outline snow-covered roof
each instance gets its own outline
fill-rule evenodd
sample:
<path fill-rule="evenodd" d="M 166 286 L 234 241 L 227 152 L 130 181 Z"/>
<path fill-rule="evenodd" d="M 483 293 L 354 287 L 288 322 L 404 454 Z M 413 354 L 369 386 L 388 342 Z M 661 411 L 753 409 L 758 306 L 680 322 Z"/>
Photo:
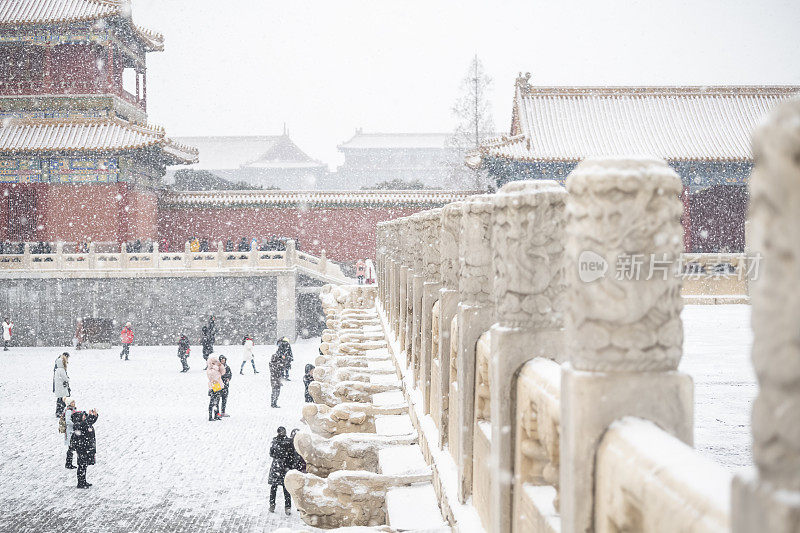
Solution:
<path fill-rule="evenodd" d="M 197 147 L 199 151 L 199 162 L 191 168 L 201 170 L 216 171 L 223 170 L 235 170 L 248 167 L 261 168 L 301 168 L 322 167 L 324 164 L 309 157 L 293 143 L 287 135 L 276 135 L 272 136 L 215 136 L 177 137 L 177 141 Z"/>
<path fill-rule="evenodd" d="M 339 145 L 339 149 L 445 149 L 447 145 L 447 141 L 451 134 L 443 133 L 367 133 L 357 130 L 354 136 L 349 140 Z"/>
<path fill-rule="evenodd" d="M 18 153 L 22 152 L 63 151 L 108 151 L 115 152 L 159 146 L 174 160 L 174 164 L 193 163 L 197 158 L 197 150 L 168 139 L 162 127 L 148 125 L 135 125 L 116 118 L 97 119 L 33 120 L 6 120 L 0 123 L 0 152 Z"/>
<path fill-rule="evenodd" d="M 578 160 L 591 156 L 649 155 L 671 160 L 751 160 L 751 134 L 758 123 L 778 102 L 800 93 L 800 87 L 792 86 L 622 87 L 537 87 L 528 84 L 528 77 L 520 77 L 517 81 L 510 135 L 495 138 L 484 144 L 477 154 L 468 155 L 468 163 L 472 166 L 479 163 L 479 158 L 486 157 L 524 161 Z"/>
<path fill-rule="evenodd" d="M 477 193 L 469 191 L 420 190 L 402 191 L 255 191 L 201 191 L 167 192 L 161 198 L 162 205 L 169 207 L 205 206 L 209 207 L 240 206 L 263 206 L 270 205 L 286 207 L 311 204 L 321 206 L 361 205 L 378 206 L 403 205 L 424 205 L 437 206 L 462 200 L 469 196 Z"/>
<path fill-rule="evenodd" d="M 153 51 L 161 51 L 164 47 L 164 37 L 159 33 L 142 28 L 134 24 L 131 19 L 130 0 L 3 0 L 0 4 L 0 26 L 15 26 L 60 23 L 68 23 L 97 20 L 112 17 L 120 17 L 128 20 L 135 34 L 140 37 L 147 47 Z"/>

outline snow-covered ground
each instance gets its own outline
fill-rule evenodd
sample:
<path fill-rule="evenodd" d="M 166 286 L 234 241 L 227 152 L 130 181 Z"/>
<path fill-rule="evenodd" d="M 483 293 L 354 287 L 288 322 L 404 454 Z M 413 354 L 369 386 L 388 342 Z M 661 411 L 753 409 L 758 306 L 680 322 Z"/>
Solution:
<path fill-rule="evenodd" d="M 0 352 L 0 452 L 0 532 L 64 532 L 195 531 L 268 532 L 283 526 L 300 526 L 296 510 L 291 517 L 268 513 L 269 444 L 278 426 L 300 427 L 300 412 L 303 402 L 302 369 L 317 356 L 318 338 L 294 345 L 295 357 L 291 381 L 283 388 L 278 410 L 270 409 L 267 358 L 276 347 L 256 346 L 258 376 L 248 366 L 240 377 L 241 346 L 219 348 L 234 371 L 228 409 L 231 417 L 219 422 L 207 422 L 207 387 L 200 347 L 193 347 L 189 374 L 180 374 L 176 347 L 133 347 L 130 362 L 119 361 L 119 349 L 72 352 L 69 369 L 73 394 L 80 409 L 98 408 L 97 465 L 89 468 L 88 480 L 95 485 L 87 490 L 76 490 L 75 470 L 64 470 L 65 445 L 57 429 L 51 385 L 53 362 L 63 348 L 14 348 L 9 352 Z M 757 389 L 749 358 L 752 337 L 749 324 L 750 306 L 687 306 L 684 312 L 685 354 L 680 368 L 695 379 L 695 443 L 699 451 L 732 469 L 751 464 L 749 410 Z M 279 490 L 278 510 L 283 509 Z"/>
<path fill-rule="evenodd" d="M 95 486 L 83 491 L 76 489 L 76 471 L 64 469 L 66 449 L 54 415 L 55 403 L 51 388 L 54 359 L 64 348 L 16 348 L 0 354 L 0 453 L 0 532 L 174 532 L 183 531 L 268 532 L 281 527 L 302 525 L 296 510 L 291 517 L 284 516 L 280 489 L 276 514 L 268 513 L 269 446 L 278 426 L 301 427 L 300 412 L 303 401 L 302 369 L 318 355 L 318 338 L 292 345 L 295 356 L 290 380 L 283 388 L 277 410 L 269 407 L 270 388 L 267 361 L 276 346 L 255 346 L 257 376 L 248 363 L 243 376 L 239 374 L 242 347 L 220 347 L 217 352 L 228 356 L 233 375 L 227 410 L 231 417 L 218 422 L 207 421 L 207 384 L 200 347 L 192 347 L 189 372 L 181 375 L 177 347 L 132 347 L 130 361 L 119 360 L 119 349 L 72 351 L 68 370 L 72 392 L 79 409 L 98 409 L 100 416 L 97 425 L 97 465 L 88 468 L 87 480 Z"/>
<path fill-rule="evenodd" d="M 750 422 L 752 403 L 758 390 L 750 358 L 752 339 L 749 305 L 730 305 L 704 306 L 692 305 L 686 306 L 682 315 L 685 335 L 683 358 L 679 369 L 691 375 L 695 383 L 695 447 L 710 458 L 731 469 L 752 465 Z"/>

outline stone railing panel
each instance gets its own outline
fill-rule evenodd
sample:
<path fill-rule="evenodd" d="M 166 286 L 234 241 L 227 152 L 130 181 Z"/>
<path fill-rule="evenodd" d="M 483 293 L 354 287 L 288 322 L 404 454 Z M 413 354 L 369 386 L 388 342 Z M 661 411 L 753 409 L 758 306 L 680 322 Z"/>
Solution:
<path fill-rule="evenodd" d="M 732 477 L 726 469 L 701 455 L 689 446 L 660 429 L 654 423 L 634 418 L 626 418 L 612 424 L 605 434 L 597 453 L 597 468 L 595 492 L 595 532 L 600 533 L 616 533 L 622 531 L 645 531 L 655 533 L 672 533 L 678 531 L 691 531 L 695 533 L 726 533 L 730 531 L 730 499 L 728 490 Z"/>

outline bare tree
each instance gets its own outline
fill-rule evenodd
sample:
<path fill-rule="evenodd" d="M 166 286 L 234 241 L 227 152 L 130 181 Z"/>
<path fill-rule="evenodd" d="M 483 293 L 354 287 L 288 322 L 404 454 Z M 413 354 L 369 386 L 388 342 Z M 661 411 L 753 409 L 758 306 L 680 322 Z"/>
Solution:
<path fill-rule="evenodd" d="M 451 177 L 454 186 L 464 188 L 473 188 L 479 190 L 489 189 L 489 182 L 486 171 L 482 169 L 471 169 L 465 165 L 465 155 L 478 148 L 485 140 L 495 134 L 489 99 L 489 91 L 492 81 L 485 71 L 479 57 L 475 55 L 461 84 L 461 92 L 452 109 L 457 125 L 448 143 L 450 159 Z"/>

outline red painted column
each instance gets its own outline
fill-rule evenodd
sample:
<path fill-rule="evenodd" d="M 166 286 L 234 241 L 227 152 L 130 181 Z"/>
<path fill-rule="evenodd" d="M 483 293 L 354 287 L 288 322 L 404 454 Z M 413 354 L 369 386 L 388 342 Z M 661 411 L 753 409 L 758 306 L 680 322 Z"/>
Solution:
<path fill-rule="evenodd" d="M 108 46 L 107 53 L 107 91 L 114 94 L 114 55 L 113 42 L 110 42 Z"/>
<path fill-rule="evenodd" d="M 45 47 L 44 75 L 44 80 L 43 85 L 45 92 L 49 93 L 53 93 L 53 86 L 52 67 L 53 63 L 52 58 L 53 50 L 52 46 L 49 45 Z"/>

